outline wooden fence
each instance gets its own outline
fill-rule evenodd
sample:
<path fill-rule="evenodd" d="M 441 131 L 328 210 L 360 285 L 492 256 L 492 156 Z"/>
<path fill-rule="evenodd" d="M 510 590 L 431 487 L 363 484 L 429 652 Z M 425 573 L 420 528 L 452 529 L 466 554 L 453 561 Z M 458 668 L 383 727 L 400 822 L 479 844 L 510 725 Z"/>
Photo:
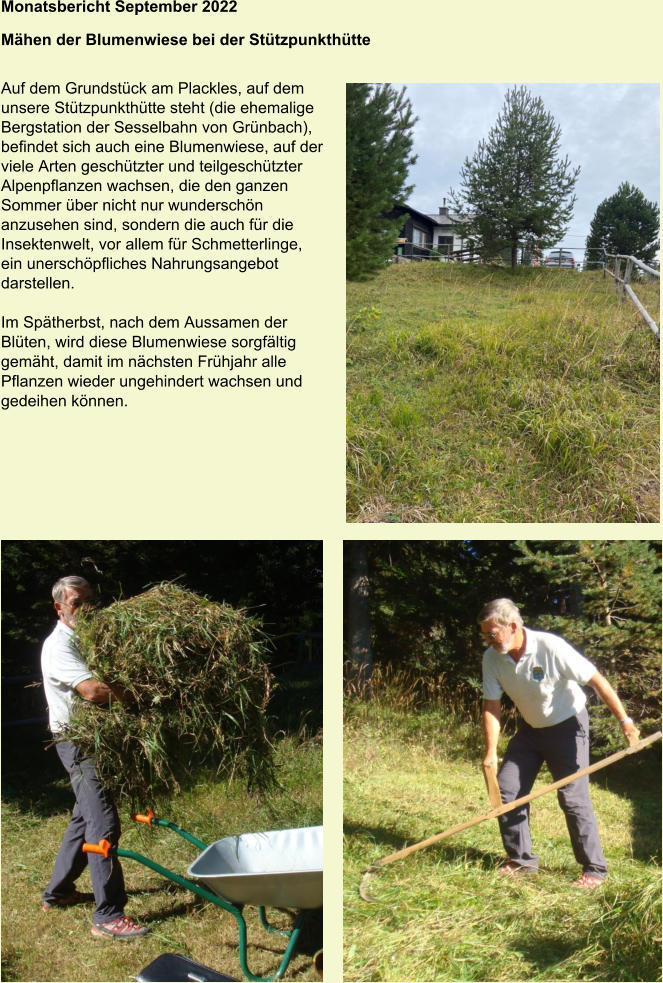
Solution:
<path fill-rule="evenodd" d="M 396 253 L 393 258 L 394 262 L 412 261 L 416 262 L 425 261 L 475 263 L 481 262 L 477 251 L 470 249 L 445 251 L 440 247 L 424 244 L 416 244 L 404 238 L 397 239 Z"/>
<path fill-rule="evenodd" d="M 660 272 L 651 268 L 635 257 L 621 254 L 609 254 L 604 251 L 603 276 L 607 273 L 613 278 L 615 291 L 619 292 L 621 302 L 627 293 L 644 319 L 657 338 L 660 338 L 659 327 L 634 292 L 630 285 L 631 278 L 634 266 L 651 276 L 656 276 L 660 281 Z M 621 274 L 622 260 L 626 261 L 623 278 Z M 609 260 L 614 260 L 614 271 L 609 268 Z"/>

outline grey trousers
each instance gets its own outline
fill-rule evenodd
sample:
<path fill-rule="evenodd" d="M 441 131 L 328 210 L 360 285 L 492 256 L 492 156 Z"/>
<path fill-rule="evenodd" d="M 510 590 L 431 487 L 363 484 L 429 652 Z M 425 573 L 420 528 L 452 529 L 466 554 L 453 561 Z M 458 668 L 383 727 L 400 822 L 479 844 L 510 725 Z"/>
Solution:
<path fill-rule="evenodd" d="M 118 814 L 111 796 L 102 786 L 97 775 L 94 757 L 84 757 L 80 750 L 70 742 L 63 741 L 56 743 L 56 750 L 70 777 L 76 801 L 70 822 L 65 832 L 55 863 L 49 884 L 43 893 L 43 899 L 50 903 L 73 892 L 76 880 L 88 865 L 96 904 L 93 918 L 94 924 L 101 924 L 122 915 L 127 900 L 122 869 L 117 857 L 83 853 L 82 846 L 84 842 L 96 843 L 105 838 L 116 847 L 121 833 Z"/>
<path fill-rule="evenodd" d="M 509 743 L 498 777 L 502 801 L 506 803 L 530 793 L 543 762 L 547 764 L 555 781 L 589 765 L 589 731 L 587 710 L 583 709 L 579 714 L 553 726 L 535 729 L 524 723 Z M 607 875 L 607 864 L 602 851 L 596 820 L 589 796 L 589 780 L 587 775 L 557 791 L 558 802 L 564 812 L 575 858 L 585 872 L 600 879 Z M 538 857 L 533 853 L 529 825 L 529 803 L 499 817 L 500 830 L 507 857 L 516 864 L 536 870 L 538 866 Z"/>

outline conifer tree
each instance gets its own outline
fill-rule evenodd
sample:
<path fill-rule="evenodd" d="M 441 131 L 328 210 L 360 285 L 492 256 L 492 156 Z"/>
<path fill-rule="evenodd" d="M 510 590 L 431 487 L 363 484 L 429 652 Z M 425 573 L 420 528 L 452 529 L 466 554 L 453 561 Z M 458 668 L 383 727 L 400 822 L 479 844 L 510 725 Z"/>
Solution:
<path fill-rule="evenodd" d="M 660 710 L 661 682 L 661 565 L 660 546 L 646 541 L 573 541 L 517 543 L 522 555 L 518 562 L 548 582 L 548 614 L 539 614 L 532 626 L 560 634 L 589 658 L 617 689 L 637 724 L 655 726 Z M 606 738 L 620 739 L 608 711 L 601 708 L 594 716 L 603 723 L 596 729 Z"/>
<path fill-rule="evenodd" d="M 407 185 L 408 170 L 417 158 L 412 155 L 412 130 L 416 121 L 404 89 L 396 90 L 389 84 L 371 85 L 363 83 L 346 85 L 346 273 L 349 280 L 363 279 L 381 269 L 393 251 L 404 217 L 390 219 L 385 216 L 397 205 L 404 204 L 413 187 Z"/>
<path fill-rule="evenodd" d="M 535 97 L 523 85 L 507 91 L 504 106 L 486 140 L 481 140 L 473 158 L 466 158 L 461 170 L 460 191 L 450 193 L 458 219 L 458 231 L 464 239 L 474 239 L 478 252 L 486 258 L 494 257 L 506 249 L 510 250 L 512 269 L 516 266 L 519 247 L 532 247 L 536 242 L 542 249 L 559 242 L 568 227 L 575 201 L 573 191 L 581 168 L 572 168 L 568 158 L 560 156 L 561 128 L 546 109 L 540 97 Z"/>
<path fill-rule="evenodd" d="M 647 200 L 639 189 L 627 182 L 623 182 L 616 193 L 600 203 L 591 222 L 589 235 L 586 240 L 586 268 L 599 268 L 603 261 L 603 250 L 612 254 L 632 255 L 648 264 L 653 261 L 659 246 L 659 206 Z"/>

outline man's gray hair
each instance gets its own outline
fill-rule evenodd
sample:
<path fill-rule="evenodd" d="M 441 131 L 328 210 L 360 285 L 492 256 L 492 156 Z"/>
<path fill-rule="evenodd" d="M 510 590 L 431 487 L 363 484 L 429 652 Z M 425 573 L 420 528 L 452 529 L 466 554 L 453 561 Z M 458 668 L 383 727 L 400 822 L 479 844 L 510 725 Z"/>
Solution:
<path fill-rule="evenodd" d="M 477 620 L 480 624 L 492 619 L 502 625 L 508 625 L 514 623 L 519 627 L 523 627 L 523 621 L 518 608 L 509 598 L 498 598 L 486 604 L 479 613 Z"/>
<path fill-rule="evenodd" d="M 72 575 L 62 577 L 52 586 L 52 596 L 54 601 L 61 603 L 64 601 L 67 589 L 73 589 L 82 590 L 86 588 L 91 589 L 89 584 L 83 577 Z"/>

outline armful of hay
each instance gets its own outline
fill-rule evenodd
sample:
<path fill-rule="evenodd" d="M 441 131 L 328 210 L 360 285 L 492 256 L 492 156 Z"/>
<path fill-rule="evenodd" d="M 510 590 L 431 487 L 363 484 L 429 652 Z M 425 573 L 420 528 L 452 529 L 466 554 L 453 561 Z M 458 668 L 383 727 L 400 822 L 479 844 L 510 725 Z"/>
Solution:
<path fill-rule="evenodd" d="M 177 585 L 163 583 L 138 596 L 78 616 L 76 630 L 80 653 L 90 671 L 110 692 L 111 700 L 100 704 L 79 699 L 71 720 L 68 739 L 96 757 L 98 769 L 108 789 L 135 802 L 155 800 L 159 793 L 167 795 L 194 782 L 202 771 L 211 775 L 244 776 L 249 787 L 265 787 L 273 781 L 273 761 L 267 713 L 271 680 L 267 655 L 270 643 L 257 619 L 244 610 L 208 600 Z M 96 712 L 96 706 L 103 706 L 103 713 Z"/>

